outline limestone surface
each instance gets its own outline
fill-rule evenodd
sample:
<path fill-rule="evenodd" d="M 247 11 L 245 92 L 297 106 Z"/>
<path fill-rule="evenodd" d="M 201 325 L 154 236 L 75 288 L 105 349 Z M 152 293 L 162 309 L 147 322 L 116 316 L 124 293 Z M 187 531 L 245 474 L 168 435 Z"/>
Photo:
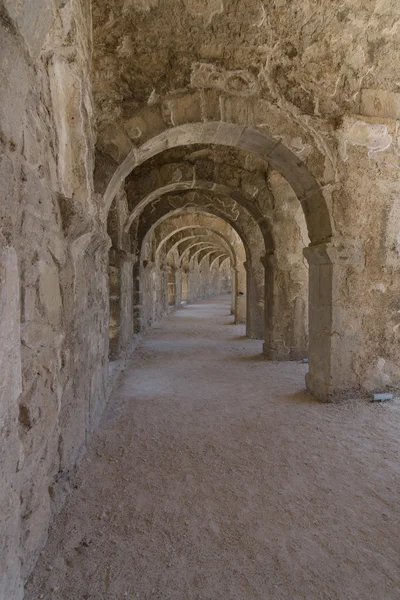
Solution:
<path fill-rule="evenodd" d="M 49 527 L 71 491 L 71 481 L 101 420 L 106 405 L 131 354 L 148 328 L 170 313 L 199 299 L 230 292 L 233 321 L 245 324 L 246 336 L 260 340 L 266 361 L 308 360 L 307 391 L 321 401 L 364 400 L 373 392 L 398 392 L 400 384 L 400 151 L 399 116 L 400 10 L 398 0 L 51 0 L 0 0 L 0 600 L 23 600 L 23 589 L 46 543 Z"/>

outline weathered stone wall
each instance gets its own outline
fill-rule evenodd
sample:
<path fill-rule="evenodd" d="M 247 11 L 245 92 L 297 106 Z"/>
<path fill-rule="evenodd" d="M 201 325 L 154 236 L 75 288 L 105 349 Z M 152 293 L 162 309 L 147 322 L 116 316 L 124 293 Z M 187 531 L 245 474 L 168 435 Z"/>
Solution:
<path fill-rule="evenodd" d="M 69 474 L 84 451 L 90 433 L 96 428 L 106 397 L 108 308 L 106 263 L 108 242 L 105 230 L 97 219 L 92 183 L 94 136 L 90 82 L 91 58 L 90 5 L 82 0 L 63 2 L 0 2 L 0 186 L 2 190 L 0 256 L 1 351 L 0 424 L 2 439 L 0 459 L 0 598 L 18 600 L 23 597 L 23 584 L 32 569 L 45 542 L 52 515 L 60 507 L 67 492 Z"/>
<path fill-rule="evenodd" d="M 311 269 L 318 274 L 319 284 L 314 284 L 311 294 L 322 299 L 318 311 L 310 315 L 310 335 L 315 331 L 320 345 L 315 350 L 314 359 L 323 380 L 324 373 L 335 382 L 330 391 L 344 390 L 348 393 L 358 390 L 398 389 L 400 378 L 399 328 L 400 294 L 400 256 L 399 233 L 400 215 L 398 171 L 400 154 L 397 121 L 385 117 L 384 108 L 395 117 L 396 110 L 392 95 L 384 92 L 379 94 L 381 101 L 363 109 L 377 116 L 347 117 L 338 133 L 340 156 L 340 185 L 332 194 L 337 238 L 331 244 L 309 249 L 306 253 Z M 332 332 L 323 352 L 324 336 L 323 331 L 328 329 Z M 318 389 L 324 390 L 324 384 L 315 377 Z"/>

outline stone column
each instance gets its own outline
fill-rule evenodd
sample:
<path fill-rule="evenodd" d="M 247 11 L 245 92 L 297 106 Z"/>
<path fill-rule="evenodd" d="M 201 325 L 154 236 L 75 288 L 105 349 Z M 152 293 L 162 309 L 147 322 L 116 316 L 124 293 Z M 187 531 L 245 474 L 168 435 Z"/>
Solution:
<path fill-rule="evenodd" d="M 393 96 L 378 95 L 373 89 L 360 96 L 360 115 L 347 115 L 338 131 L 339 151 L 337 167 L 341 183 L 332 190 L 324 189 L 333 219 L 335 236 L 331 244 L 311 247 L 305 251 L 310 265 L 311 301 L 310 312 L 312 339 L 310 343 L 310 374 L 307 381 L 308 388 L 322 398 L 346 396 L 393 389 L 397 394 L 400 384 L 400 202 L 398 120 Z M 318 210 L 308 214 L 308 218 L 319 219 Z"/>
<path fill-rule="evenodd" d="M 354 356 L 362 350 L 364 320 L 363 308 L 364 298 L 355 296 L 349 299 L 348 286 L 352 279 L 354 284 L 362 278 L 365 261 L 361 240 L 350 243 L 340 242 L 310 246 L 303 251 L 309 265 L 309 372 L 306 377 L 307 389 L 321 399 L 326 400 L 346 394 L 357 394 L 360 386 L 360 382 L 354 369 Z"/>
<path fill-rule="evenodd" d="M 129 351 L 132 345 L 134 329 L 133 314 L 134 293 L 133 284 L 133 266 L 136 259 L 135 255 L 128 252 L 121 252 L 119 257 L 120 267 L 120 320 L 119 343 L 119 353 L 123 354 Z"/>
<path fill-rule="evenodd" d="M 247 305 L 246 310 L 246 335 L 251 338 L 256 339 L 264 339 L 264 286 L 261 280 L 261 274 L 258 272 L 258 278 L 255 270 L 255 266 L 250 261 L 246 261 L 244 265 L 246 272 Z M 260 270 L 262 270 L 262 266 L 260 263 Z"/>
<path fill-rule="evenodd" d="M 231 300 L 231 315 L 235 315 L 235 302 L 236 296 L 237 282 L 237 278 L 236 269 L 233 267 L 231 267 L 231 279 L 232 283 Z"/>
<path fill-rule="evenodd" d="M 266 358 L 270 360 L 283 360 L 280 351 L 274 338 L 274 286 L 276 259 L 274 253 L 264 255 L 261 260 L 264 267 L 265 277 L 264 282 L 264 336 L 263 353 Z"/>
<path fill-rule="evenodd" d="M 182 298 L 182 269 L 180 268 L 176 268 L 175 275 L 175 308 L 179 308 L 181 304 Z"/>
<path fill-rule="evenodd" d="M 306 339 L 307 335 L 305 324 L 305 300 L 301 294 L 298 298 L 292 279 L 286 270 L 280 270 L 276 255 L 272 253 L 262 258 L 261 262 L 264 266 L 265 274 L 264 311 L 265 309 L 264 354 L 270 360 L 282 361 L 299 360 L 307 355 Z"/>
<path fill-rule="evenodd" d="M 136 257 L 131 253 L 116 249 L 111 250 L 109 260 L 110 316 L 110 358 L 115 360 L 128 351 L 132 341 L 133 333 L 133 303 L 134 299 L 133 286 L 133 272 L 132 268 Z"/>
<path fill-rule="evenodd" d="M 187 300 L 189 303 L 193 301 L 195 296 L 194 291 L 194 272 L 193 268 L 189 265 L 187 268 Z"/>
<path fill-rule="evenodd" d="M 116 360 L 119 356 L 119 341 L 120 319 L 120 270 L 117 262 L 115 250 L 110 251 L 108 272 L 109 274 L 109 309 L 110 313 L 109 330 L 109 357 L 110 361 Z"/>
<path fill-rule="evenodd" d="M 166 307 L 166 312 L 170 312 L 172 306 L 174 309 L 176 305 L 176 268 L 171 266 L 166 266 L 167 276 L 167 284 Z"/>
<path fill-rule="evenodd" d="M 235 308 L 235 323 L 237 324 L 246 322 L 247 305 L 246 284 L 246 273 L 245 268 L 236 267 L 236 285 Z"/>
<path fill-rule="evenodd" d="M 133 271 L 132 275 L 133 281 L 133 327 L 134 333 L 139 334 L 142 328 L 141 321 L 142 292 L 140 282 L 140 263 L 138 260 L 133 266 Z"/>
<path fill-rule="evenodd" d="M 189 299 L 189 291 L 188 287 L 189 281 L 188 269 L 186 266 L 185 268 L 181 268 L 181 301 L 183 301 L 187 302 Z"/>

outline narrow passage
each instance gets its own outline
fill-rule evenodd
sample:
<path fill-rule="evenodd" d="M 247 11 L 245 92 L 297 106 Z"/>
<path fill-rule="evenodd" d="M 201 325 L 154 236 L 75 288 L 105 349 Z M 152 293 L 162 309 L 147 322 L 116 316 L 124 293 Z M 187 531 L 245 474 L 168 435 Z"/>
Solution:
<path fill-rule="evenodd" d="M 227 296 L 183 308 L 152 327 L 133 356 L 75 478 L 67 504 L 55 521 L 46 547 L 26 591 L 26 599 L 92 600 L 155 599 L 186 600 L 357 600 L 397 600 L 400 596 L 400 474 L 398 450 L 400 411 L 399 404 L 375 405 L 359 402 L 328 406 L 314 401 L 303 391 L 306 366 L 299 363 L 270 363 L 261 358 L 261 342 L 244 338 L 244 327 L 232 325 Z"/>

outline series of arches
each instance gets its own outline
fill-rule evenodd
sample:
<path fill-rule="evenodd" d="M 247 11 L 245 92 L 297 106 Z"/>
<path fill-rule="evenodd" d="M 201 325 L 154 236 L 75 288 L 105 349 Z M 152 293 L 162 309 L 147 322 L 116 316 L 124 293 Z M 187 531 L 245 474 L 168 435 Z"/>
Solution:
<path fill-rule="evenodd" d="M 159 223 L 180 212 L 196 214 L 195 221 L 207 214 L 215 221 L 214 230 L 221 231 L 221 218 L 237 234 L 243 247 L 244 259 L 238 260 L 234 252 L 218 251 L 214 238 L 207 233 L 208 239 L 197 239 L 190 244 L 198 250 L 189 253 L 188 265 L 213 257 L 210 266 L 215 267 L 215 258 L 227 258 L 234 273 L 233 279 L 234 296 L 233 309 L 236 320 L 247 322 L 247 335 L 264 340 L 264 353 L 269 359 L 281 360 L 305 357 L 307 353 L 307 269 L 303 259 L 303 244 L 307 236 L 306 227 L 312 236 L 311 243 L 330 240 L 331 234 L 330 220 L 320 188 L 305 166 L 286 149 L 260 131 L 222 123 L 207 123 L 175 128 L 131 151 L 111 178 L 104 193 L 104 206 L 110 206 L 117 191 L 125 197 L 125 207 L 119 239 L 132 232 L 135 258 L 134 273 L 137 332 L 162 314 L 162 310 L 151 309 L 152 317 L 139 315 L 150 297 L 156 302 L 143 280 L 150 264 L 161 270 L 160 248 L 153 254 L 146 246 L 155 246 L 152 238 Z M 286 234 L 293 244 L 290 258 L 277 264 L 276 244 L 274 238 L 280 231 L 278 203 L 295 199 L 294 185 L 301 198 L 302 213 L 294 210 L 284 222 Z M 258 167 L 245 168 L 251 154 L 258 154 Z M 179 257 L 168 267 L 180 275 L 181 265 Z M 308 213 L 311 200 L 319 213 L 317 217 Z M 167 251 L 165 265 L 175 253 Z M 181 294 L 174 294 L 174 306 L 181 298 Z M 274 187 L 285 192 L 273 196 Z M 294 295 L 294 303 L 284 311 L 284 305 L 291 303 Z M 280 173 L 286 173 L 292 185 Z"/>
<path fill-rule="evenodd" d="M 128 152 L 104 188 L 104 204 L 106 208 L 113 202 L 114 195 L 124 186 L 127 197 L 127 214 L 124 224 L 124 233 L 133 232 L 136 255 L 153 224 L 171 212 L 203 207 L 209 212 L 226 220 L 238 233 L 246 251 L 245 271 L 247 307 L 246 311 L 247 335 L 264 339 L 263 352 L 267 358 L 275 360 L 309 357 L 308 389 L 322 399 L 340 393 L 343 384 L 357 388 L 356 377 L 347 362 L 339 360 L 332 339 L 333 324 L 342 307 L 336 306 L 332 289 L 337 273 L 352 269 L 357 260 L 357 251 L 350 241 L 334 234 L 329 206 L 330 187 L 320 183 L 305 164 L 278 139 L 260 129 L 237 124 L 211 121 L 203 123 L 188 123 L 167 129 Z M 283 257 L 285 244 L 275 239 L 283 231 L 292 244 L 290 259 Z M 283 205 L 290 202 L 290 209 L 282 220 L 282 206 L 277 208 L 280 199 Z M 255 156 L 258 163 L 255 169 L 251 158 Z M 337 374 L 338 388 L 335 383 L 335 370 Z M 252 186 L 251 175 L 257 183 Z"/>
<path fill-rule="evenodd" d="M 1 363 L 0 417 L 7 439 L 4 491 L 12 490 L 12 503 L 1 495 L 0 503 L 7 508 L 5 536 L 11 543 L 0 558 L 0 566 L 17 565 L 0 590 L 5 597 L 20 600 L 22 587 L 40 552 L 51 516 L 65 495 L 66 483 L 98 425 L 119 368 L 130 354 L 136 334 L 181 302 L 232 288 L 232 309 L 237 320 L 246 321 L 246 334 L 259 340 L 266 360 L 310 359 L 306 387 L 323 401 L 399 387 L 400 241 L 397 49 L 392 42 L 399 21 L 395 2 L 337 10 L 326 0 L 314 12 L 306 2 L 270 3 L 267 16 L 253 2 L 221 2 L 221 12 L 213 12 L 214 0 L 193 3 L 123 0 L 0 2 L 1 92 L 1 177 L 4 200 L 0 207 L 0 303 L 6 315 L 0 324 L 0 337 L 7 358 Z"/>

